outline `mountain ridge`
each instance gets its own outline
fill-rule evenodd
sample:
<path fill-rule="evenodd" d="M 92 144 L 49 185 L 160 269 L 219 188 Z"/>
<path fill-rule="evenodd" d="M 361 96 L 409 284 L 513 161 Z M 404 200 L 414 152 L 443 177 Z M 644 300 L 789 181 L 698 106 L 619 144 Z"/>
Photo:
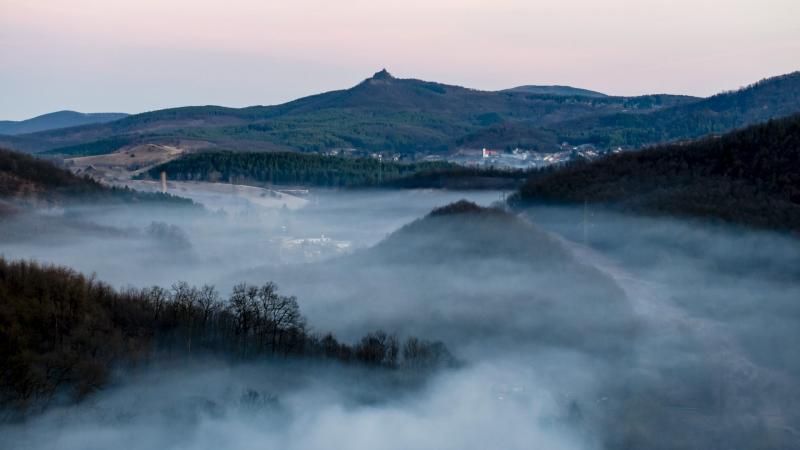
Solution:
<path fill-rule="evenodd" d="M 554 153 L 562 142 L 577 144 L 589 143 L 602 148 L 639 147 L 681 139 L 692 139 L 711 133 L 718 133 L 800 111 L 800 72 L 767 79 L 737 91 L 723 93 L 705 99 L 675 95 L 651 95 L 632 97 L 539 94 L 527 92 L 485 91 L 409 78 L 396 78 L 384 69 L 348 89 L 335 90 L 297 99 L 280 105 L 231 108 L 210 105 L 173 108 L 132 115 L 112 122 L 42 132 L 14 137 L 0 137 L 0 144 L 26 151 L 58 153 L 58 148 L 82 145 L 90 153 L 94 144 L 104 151 L 110 140 L 135 144 L 192 141 L 195 148 L 236 150 L 321 152 L 333 149 L 352 148 L 372 152 L 393 152 L 409 155 L 446 153 L 461 148 L 526 149 Z"/>
<path fill-rule="evenodd" d="M 36 116 L 28 119 L 16 121 L 8 120 L 0 121 L 0 135 L 18 135 L 71 127 L 90 124 L 103 123 L 121 119 L 130 115 L 126 113 L 84 113 L 68 110 L 61 110 Z"/>
<path fill-rule="evenodd" d="M 725 91 L 697 102 L 675 106 L 647 114 L 633 115 L 612 114 L 608 116 L 577 119 L 571 125 L 580 132 L 563 132 L 559 135 L 565 140 L 580 142 L 585 140 L 602 141 L 609 146 L 628 146 L 635 147 L 662 142 L 686 139 L 695 139 L 706 135 L 724 133 L 739 128 L 800 112 L 800 70 L 791 73 L 764 79 L 734 91 Z M 632 128 L 637 131 L 624 133 Z"/>

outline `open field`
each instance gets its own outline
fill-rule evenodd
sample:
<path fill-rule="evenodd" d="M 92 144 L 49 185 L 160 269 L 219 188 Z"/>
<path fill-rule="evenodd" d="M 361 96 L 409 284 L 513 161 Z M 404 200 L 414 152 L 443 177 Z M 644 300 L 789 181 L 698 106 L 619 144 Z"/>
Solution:
<path fill-rule="evenodd" d="M 143 144 L 119 150 L 110 154 L 70 158 L 65 160 L 65 164 L 70 170 L 79 175 L 85 174 L 108 184 L 115 184 L 127 180 L 152 167 L 172 160 L 183 154 L 185 150 L 177 147 L 157 144 Z"/>

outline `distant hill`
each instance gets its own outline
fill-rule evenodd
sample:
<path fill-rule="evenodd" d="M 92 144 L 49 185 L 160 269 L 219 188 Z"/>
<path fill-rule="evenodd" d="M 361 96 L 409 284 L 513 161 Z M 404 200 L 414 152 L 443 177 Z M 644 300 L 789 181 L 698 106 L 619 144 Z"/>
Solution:
<path fill-rule="evenodd" d="M 698 100 L 681 96 L 602 97 L 544 95 L 521 92 L 490 92 L 412 79 L 397 79 L 384 70 L 349 89 L 327 92 L 275 106 L 256 106 L 238 109 L 215 106 L 200 106 L 168 109 L 133 115 L 117 121 L 38 133 L 26 137 L 24 141 L 5 141 L 7 145 L 31 152 L 48 151 L 58 153 L 61 148 L 103 148 L 107 142 L 190 142 L 196 147 L 242 150 L 268 150 L 319 151 L 337 148 L 355 148 L 364 150 L 406 153 L 427 153 L 446 152 L 456 147 L 459 138 L 496 124 L 526 121 L 545 126 L 579 118 L 625 111 L 647 111 Z M 555 146 L 553 140 L 540 145 Z M 492 146 L 492 141 L 482 144 Z"/>
<path fill-rule="evenodd" d="M 43 206 L 63 206 L 84 201 L 133 202 L 163 202 L 178 205 L 192 205 L 191 201 L 169 195 L 141 193 L 125 189 L 107 187 L 89 178 L 76 176 L 67 170 L 60 168 L 49 162 L 24 154 L 0 148 L 0 215 L 6 214 L 30 207 Z"/>
<path fill-rule="evenodd" d="M 354 148 L 359 150 L 399 153 L 408 155 L 445 153 L 461 148 L 528 149 L 543 152 L 557 152 L 562 141 L 577 144 L 590 143 L 602 149 L 621 147 L 635 148 L 672 141 L 692 139 L 800 112 L 800 72 L 764 80 L 740 91 L 724 93 L 705 99 L 676 95 L 649 95 L 633 97 L 577 95 L 575 88 L 543 87 L 493 92 L 413 79 L 399 79 L 383 70 L 353 87 L 311 96 L 274 106 L 254 106 L 240 109 L 215 106 L 197 106 L 167 109 L 129 116 L 109 123 L 86 125 L 17 136 L 0 136 L 0 144 L 23 151 L 73 155 L 111 152 L 123 145 L 154 143 L 194 149 L 319 152 L 334 149 Z"/>
<path fill-rule="evenodd" d="M 524 85 L 504 90 L 503 92 L 519 92 L 533 94 L 567 96 L 583 96 L 600 98 L 603 97 L 608 97 L 607 95 L 599 92 L 569 86 L 551 85 L 553 86 L 531 85 Z"/>
<path fill-rule="evenodd" d="M 634 152 L 616 154 L 591 163 L 577 163 L 530 180 L 521 188 L 518 200 L 522 203 L 548 202 L 600 203 L 624 210 L 694 217 L 800 232 L 800 114 L 730 133 L 720 138 L 709 138 L 686 145 L 672 145 Z"/>
<path fill-rule="evenodd" d="M 450 347 L 460 348 L 469 342 L 492 340 L 501 336 L 513 336 L 515 344 L 567 346 L 577 351 L 600 351 L 610 358 L 619 353 L 635 335 L 635 318 L 622 291 L 602 273 L 580 263 L 552 237 L 517 216 L 498 209 L 481 207 L 471 202 L 461 201 L 438 209 L 396 231 L 375 246 L 347 256 L 306 266 L 301 272 L 296 268 L 256 270 L 246 276 L 255 280 L 271 275 L 300 297 L 321 300 L 334 318 L 337 310 L 373 318 L 373 325 L 397 331 L 400 335 L 425 333 L 429 338 L 442 340 Z M 363 331 L 356 326 L 345 335 L 357 335 Z M 593 338 L 584 339 L 588 330 Z"/>
<path fill-rule="evenodd" d="M 699 101 L 642 114 L 614 114 L 582 118 L 560 124 L 556 129 L 559 139 L 577 143 L 590 142 L 606 146 L 627 146 L 636 147 L 661 142 L 696 138 L 707 135 L 724 133 L 735 129 L 800 112 L 800 71 L 785 75 L 766 79 L 736 91 L 726 92 Z"/>
<path fill-rule="evenodd" d="M 0 121 L 0 135 L 18 135 L 91 124 L 106 123 L 126 117 L 129 114 L 121 113 L 83 113 L 65 110 L 41 115 L 30 119 L 19 121 Z"/>

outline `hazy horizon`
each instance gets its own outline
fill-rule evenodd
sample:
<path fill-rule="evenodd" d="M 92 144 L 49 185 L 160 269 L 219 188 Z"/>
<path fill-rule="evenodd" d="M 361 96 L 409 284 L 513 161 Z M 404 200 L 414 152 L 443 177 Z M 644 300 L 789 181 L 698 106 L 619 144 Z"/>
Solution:
<path fill-rule="evenodd" d="M 559 2 L 494 1 L 382 2 L 354 0 L 332 4 L 318 0 L 302 0 L 289 4 L 236 0 L 224 3 L 178 0 L 166 3 L 153 0 L 105 2 L 94 0 L 77 0 L 73 2 L 0 0 L 0 55 L 5 67 L 0 76 L 0 119 L 19 120 L 63 109 L 91 112 L 117 111 L 134 113 L 176 106 L 214 104 L 235 107 L 276 104 L 315 93 L 350 87 L 384 67 L 399 78 L 416 78 L 486 90 L 497 90 L 526 84 L 569 85 L 615 95 L 666 93 L 705 96 L 799 69 L 795 56 L 800 52 L 800 4 L 787 0 L 748 1 L 688 0 L 671 1 L 653 0 L 639 2 L 570 0 Z"/>

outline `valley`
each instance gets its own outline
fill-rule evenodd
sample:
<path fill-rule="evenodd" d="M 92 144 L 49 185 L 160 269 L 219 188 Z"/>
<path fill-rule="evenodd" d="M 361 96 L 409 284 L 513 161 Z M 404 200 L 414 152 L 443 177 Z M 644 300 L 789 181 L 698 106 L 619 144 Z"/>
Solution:
<path fill-rule="evenodd" d="M 800 450 L 800 70 L 800 2 L 793 0 L 725 1 L 720 0 L 420 1 L 303 1 L 73 0 L 69 2 L 0 0 L 0 350 L 0 450 Z"/>
<path fill-rule="evenodd" d="M 475 441 L 525 449 L 528 438 L 560 448 L 756 448 L 764 442 L 787 449 L 798 439 L 799 358 L 790 342 L 797 340 L 800 246 L 795 235 L 797 115 L 713 137 L 632 151 L 562 144 L 552 153 L 474 151 L 418 160 L 353 151 L 207 151 L 208 134 L 194 133 L 191 140 L 153 142 L 116 138 L 43 158 L 1 149 L 0 322 L 11 325 L 0 333 L 7 376 L 0 388 L 0 431 L 25 448 L 99 449 L 144 428 L 148 438 L 128 448 L 175 447 L 205 448 L 204 433 L 229 443 L 246 438 L 301 448 L 319 445 L 339 423 L 368 423 L 387 431 L 398 419 L 416 431 L 430 426 L 473 431 L 450 441 L 450 448 L 474 447 Z M 430 432 L 394 436 L 402 448 L 437 447 Z M 399 82 L 385 73 L 361 89 Z M 504 159 L 533 162 L 527 169 L 502 167 Z M 85 432 L 88 423 L 102 434 Z"/>
<path fill-rule="evenodd" d="M 800 73 L 796 72 L 765 79 L 735 91 L 722 93 L 706 98 L 662 94 L 627 97 L 587 95 L 578 89 L 520 89 L 485 91 L 421 80 L 396 78 L 384 69 L 351 88 L 327 92 L 272 106 L 253 106 L 239 109 L 216 106 L 196 106 L 159 110 L 129 116 L 110 122 L 10 136 L 0 136 L 0 145 L 28 152 L 65 156 L 110 153 L 126 146 L 146 144 L 177 146 L 191 145 L 205 151 L 227 150 L 268 152 L 289 151 L 312 153 L 354 151 L 365 156 L 374 154 L 386 159 L 400 158 L 406 161 L 420 161 L 427 157 L 445 157 L 456 152 L 489 149 L 506 155 L 516 150 L 542 156 L 563 151 L 564 144 L 574 147 L 588 145 L 602 153 L 617 149 L 634 149 L 662 143 L 687 140 L 720 133 L 797 112 L 800 101 Z"/>
<path fill-rule="evenodd" d="M 500 193 L 423 190 L 310 190 L 303 203 L 289 209 L 270 202 L 243 211 L 237 207 L 242 194 L 230 185 L 205 198 L 186 181 L 170 189 L 195 191 L 197 201 L 224 206 L 218 213 L 178 213 L 160 207 L 83 205 L 75 211 L 86 226 L 48 236 L 41 232 L 17 242 L 3 242 L 4 257 L 67 264 L 123 289 L 134 281 L 143 288 L 184 280 L 195 285 L 210 283 L 225 294 L 241 283 L 272 281 L 295 296 L 314 332 L 333 334 L 345 343 L 380 328 L 404 339 L 412 335 L 441 342 L 462 364 L 430 374 L 421 387 L 353 373 L 358 367 L 325 369 L 322 383 L 335 397 L 310 394 L 322 387 L 308 380 L 320 371 L 312 364 L 264 360 L 229 364 L 201 360 L 176 366 L 163 362 L 170 378 L 152 384 L 148 373 L 97 393 L 93 408 L 64 404 L 20 428 L 7 424 L 2 431 L 37 448 L 49 437 L 79 436 L 81 424 L 110 409 L 123 416 L 104 425 L 112 437 L 145 425 L 160 437 L 175 422 L 194 430 L 242 419 L 243 409 L 272 424 L 279 414 L 301 415 L 323 427 L 338 402 L 353 404 L 346 417 L 358 421 L 366 411 L 378 410 L 379 420 L 414 416 L 401 398 L 423 388 L 426 407 L 447 409 L 456 404 L 477 408 L 477 419 L 506 434 L 525 429 L 560 446 L 654 442 L 682 430 L 682 437 L 653 448 L 687 448 L 714 441 L 754 444 L 764 439 L 787 444 L 796 438 L 793 379 L 798 370 L 790 348 L 771 357 L 762 352 L 771 341 L 796 339 L 791 323 L 797 286 L 791 281 L 800 253 L 796 240 L 762 232 L 747 233 L 653 218 L 593 215 L 587 236 L 580 228 L 581 209 L 534 208 L 513 214 L 458 200 L 466 197 L 487 206 L 497 201 Z M 233 378 L 243 393 L 250 389 L 271 400 L 251 406 L 236 394 L 202 388 L 207 379 Z M 742 277 L 737 263 L 718 265 L 716 259 L 732 261 L 762 260 L 759 269 Z M 442 426 L 465 426 L 473 419 L 442 412 Z M 256 432 L 257 421 L 243 427 L 266 440 L 294 430 Z M 366 377 L 368 385 L 346 388 L 338 377 Z M 693 254 L 691 239 L 701 239 L 714 251 Z M 739 311 L 732 315 L 719 307 L 720 298 Z M 168 413 L 157 409 L 165 397 L 175 410 Z M 767 322 L 775 324 L 769 334 L 752 327 Z M 142 398 L 134 411 L 126 398 L 132 395 Z M 757 298 L 768 298 L 772 307 L 756 306 Z M 420 445 L 419 439 L 397 437 L 409 445 Z M 288 371 L 300 378 L 289 381 L 278 374 Z M 141 412 L 143 408 L 159 419 L 157 424 Z M 269 382 L 260 377 L 265 371 L 276 374 Z M 457 394 L 464 388 L 474 394 L 463 399 Z M 371 383 L 391 383 L 390 392 Z M 716 289 L 698 288 L 709 280 Z M 314 405 L 310 413 L 296 404 Z M 542 419 L 559 425 L 541 425 Z"/>

